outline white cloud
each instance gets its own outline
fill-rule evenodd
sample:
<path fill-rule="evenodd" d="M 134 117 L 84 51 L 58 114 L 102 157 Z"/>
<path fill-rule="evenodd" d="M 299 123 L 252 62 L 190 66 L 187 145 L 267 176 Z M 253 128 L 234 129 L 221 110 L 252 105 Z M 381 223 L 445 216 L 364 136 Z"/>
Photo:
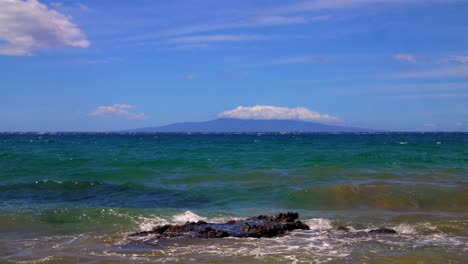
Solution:
<path fill-rule="evenodd" d="M 245 119 L 276 120 L 295 120 L 312 121 L 326 123 L 336 123 L 341 121 L 337 118 L 326 114 L 322 114 L 315 112 L 303 107 L 292 108 L 263 105 L 255 105 L 257 106 L 247 107 L 240 106 L 232 110 L 225 111 L 218 114 L 218 117 L 223 118 Z"/>
<path fill-rule="evenodd" d="M 115 105 L 107 106 L 100 106 L 90 113 L 91 116 L 112 117 L 121 117 L 129 119 L 142 119 L 146 118 L 145 114 L 143 113 L 133 113 L 128 110 L 135 108 L 136 106 L 125 104 L 113 104 Z"/>
<path fill-rule="evenodd" d="M 187 74 L 183 77 L 188 80 L 193 80 L 194 76 L 194 74 Z"/>
<path fill-rule="evenodd" d="M 0 44 L 0 49 L 0 55 L 30 55 L 35 48 L 52 48 L 62 46 L 67 46 L 85 48 L 89 46 L 90 44 L 83 32 L 66 16 L 53 9 L 50 9 L 36 0 L 0 0 L 0 43 L 3 41 L 6 44 Z"/>
<path fill-rule="evenodd" d="M 404 62 L 416 62 L 416 56 L 414 54 L 402 53 L 398 53 L 400 54 L 396 54 L 392 57 L 396 60 Z"/>

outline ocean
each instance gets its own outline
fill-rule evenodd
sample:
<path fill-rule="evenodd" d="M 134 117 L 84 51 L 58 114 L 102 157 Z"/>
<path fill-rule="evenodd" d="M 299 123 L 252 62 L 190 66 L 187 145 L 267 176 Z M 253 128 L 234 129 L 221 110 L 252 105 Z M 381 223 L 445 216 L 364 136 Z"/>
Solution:
<path fill-rule="evenodd" d="M 1 133 L 0 138 L 0 263 L 309 263 L 468 263 L 468 134 L 458 133 L 298 134 L 167 134 L 69 133 Z M 158 225 L 201 220 L 216 222 L 288 211 L 298 212 L 302 221 L 310 226 L 310 230 L 293 231 L 284 236 L 273 238 L 170 239 L 149 245 L 132 240 L 127 234 L 151 229 Z M 362 236 L 352 234 L 377 227 L 394 228 L 399 233 Z M 348 226 L 349 232 L 337 231 L 338 226 Z"/>

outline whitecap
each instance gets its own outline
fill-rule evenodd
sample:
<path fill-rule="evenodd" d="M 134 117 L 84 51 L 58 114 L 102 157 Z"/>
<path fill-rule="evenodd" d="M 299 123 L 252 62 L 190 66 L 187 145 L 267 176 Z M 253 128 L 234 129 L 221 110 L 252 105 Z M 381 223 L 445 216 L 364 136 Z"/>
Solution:
<path fill-rule="evenodd" d="M 173 221 L 177 223 L 194 222 L 200 221 L 201 220 L 206 221 L 207 219 L 207 218 L 200 216 L 190 211 L 186 211 L 186 212 L 181 214 L 177 214 L 173 216 Z"/>
<path fill-rule="evenodd" d="M 170 223 L 166 220 L 162 218 L 160 218 L 156 216 L 148 217 L 144 217 L 140 216 L 139 219 L 140 223 L 139 224 L 139 229 L 142 231 L 150 231 L 154 229 L 155 227 L 168 224 Z"/>
<path fill-rule="evenodd" d="M 327 230 L 332 229 L 332 223 L 329 219 L 317 218 L 314 218 L 310 219 L 304 220 L 304 223 L 308 225 L 311 231 L 312 230 Z"/>
<path fill-rule="evenodd" d="M 416 232 L 416 230 L 414 226 L 407 224 L 399 224 L 399 225 L 392 228 L 396 231 L 397 231 L 398 234 L 415 234 Z"/>
<path fill-rule="evenodd" d="M 47 256 L 39 259 L 25 260 L 21 261 L 17 261 L 16 263 L 20 263 L 24 264 L 28 263 L 32 264 L 41 263 L 46 263 L 52 261 L 56 259 L 54 256 Z"/>

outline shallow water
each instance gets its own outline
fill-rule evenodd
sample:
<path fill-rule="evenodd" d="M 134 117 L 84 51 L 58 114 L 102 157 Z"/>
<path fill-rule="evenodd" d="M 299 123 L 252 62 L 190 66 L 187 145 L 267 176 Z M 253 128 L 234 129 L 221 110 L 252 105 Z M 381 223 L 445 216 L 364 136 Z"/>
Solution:
<path fill-rule="evenodd" d="M 25 263 L 141 263 L 145 262 L 244 263 L 417 263 L 468 263 L 468 134 L 191 134 L 46 134 L 0 134 L 0 262 Z M 303 221 L 311 225 L 311 230 L 293 232 L 281 238 L 265 239 L 225 239 L 160 241 L 150 246 L 128 238 L 129 233 L 150 229 L 156 225 L 198 220 L 215 221 L 276 213 L 281 211 L 297 211 Z M 396 228 L 398 235 L 359 236 L 357 232 L 380 226 Z M 342 225 L 352 228 L 350 234 L 335 229 Z"/>

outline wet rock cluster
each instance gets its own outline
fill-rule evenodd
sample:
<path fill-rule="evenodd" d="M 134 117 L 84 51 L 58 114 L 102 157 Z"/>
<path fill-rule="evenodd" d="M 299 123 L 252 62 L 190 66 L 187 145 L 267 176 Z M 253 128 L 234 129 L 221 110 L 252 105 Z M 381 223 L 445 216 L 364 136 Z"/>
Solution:
<path fill-rule="evenodd" d="M 181 225 L 164 225 L 155 227 L 153 230 L 134 233 L 129 236 L 133 237 L 141 237 L 150 236 L 155 239 L 183 237 L 181 238 L 213 238 L 236 237 L 252 237 L 256 238 L 269 237 L 274 237 L 282 235 L 289 231 L 298 230 L 308 230 L 309 226 L 300 221 L 298 213 L 289 212 L 282 213 L 272 216 L 261 215 L 256 217 L 240 220 L 230 220 L 224 223 L 208 223 L 204 221 L 192 222 L 187 222 Z M 398 233 L 392 229 L 383 227 L 370 230 L 366 232 L 363 231 L 352 234 L 355 235 L 390 234 Z M 344 226 L 339 226 L 336 230 L 351 234 L 350 229 Z"/>
<path fill-rule="evenodd" d="M 397 234 L 397 231 L 393 229 L 384 227 L 374 228 L 367 231 L 363 231 L 351 232 L 351 229 L 347 227 L 343 226 L 338 226 L 335 230 L 343 232 L 344 235 L 354 237 L 359 237 L 373 235 L 381 235 L 388 234 L 392 235 L 393 234 Z"/>
<path fill-rule="evenodd" d="M 165 225 L 156 227 L 152 230 L 131 234 L 131 237 L 153 235 L 157 238 L 188 237 L 199 238 L 212 238 L 235 237 L 253 237 L 257 238 L 266 237 L 273 237 L 285 234 L 286 232 L 299 229 L 308 230 L 310 227 L 300 221 L 298 213 L 287 212 L 289 213 L 280 213 L 274 216 L 261 215 L 257 217 L 240 220 L 230 220 L 225 223 L 208 223 L 203 221 L 193 222 L 187 222 L 182 225 Z"/>

